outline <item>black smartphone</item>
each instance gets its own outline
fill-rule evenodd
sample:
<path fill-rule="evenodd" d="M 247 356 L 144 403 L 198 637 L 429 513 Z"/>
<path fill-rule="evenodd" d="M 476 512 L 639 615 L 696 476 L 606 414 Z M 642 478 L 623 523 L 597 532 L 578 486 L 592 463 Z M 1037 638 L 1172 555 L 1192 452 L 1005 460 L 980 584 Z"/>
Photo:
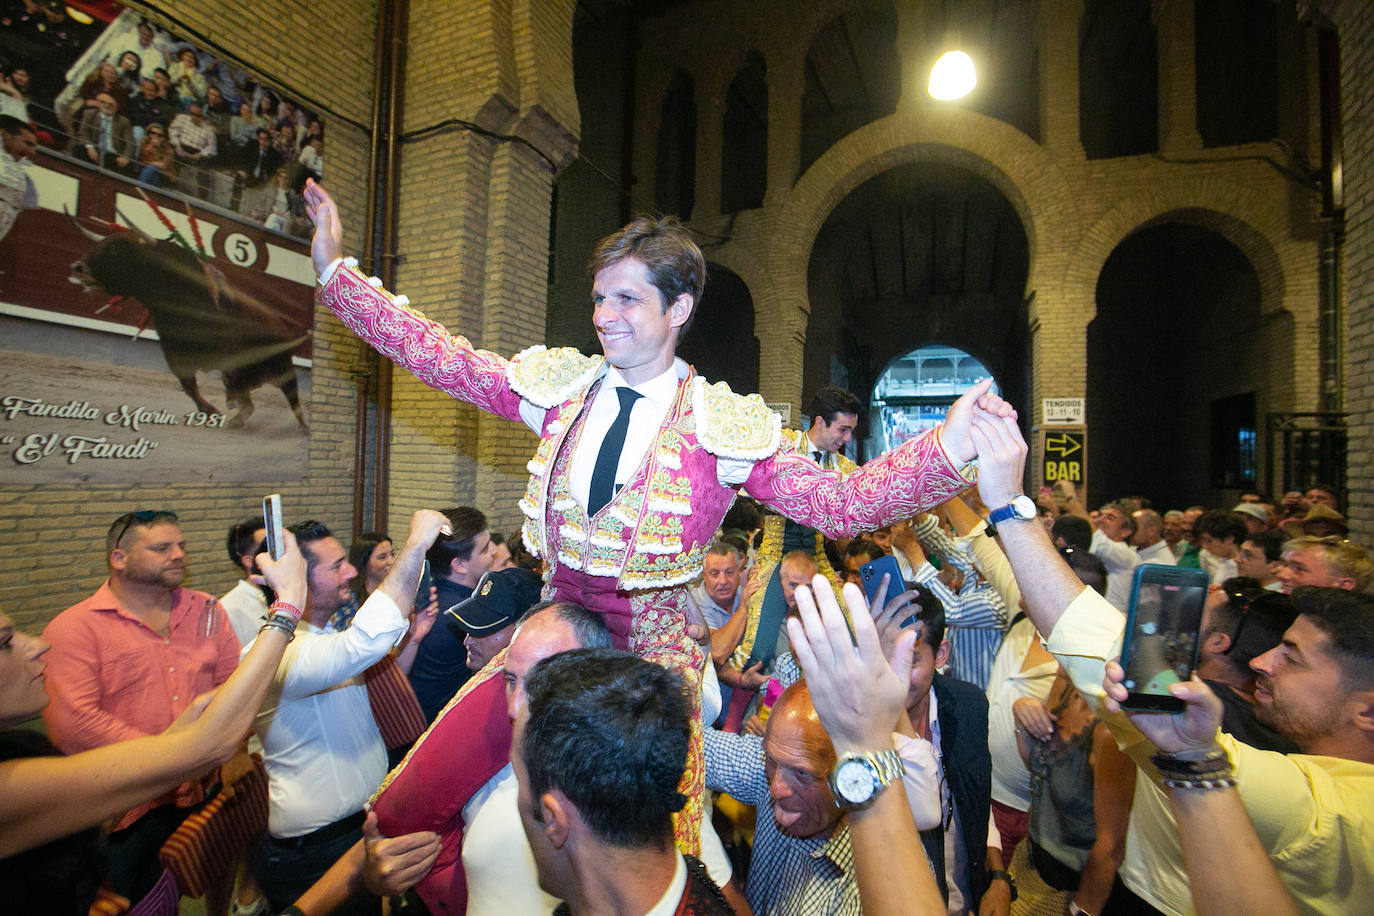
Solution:
<path fill-rule="evenodd" d="M 905 584 L 899 565 L 894 557 L 887 555 L 862 565 L 860 569 L 860 575 L 867 601 L 871 606 L 881 585 L 883 575 L 888 574 L 890 578 L 885 598 L 890 599 L 905 590 Z"/>
<path fill-rule="evenodd" d="M 1123 684 L 1129 692 L 1123 708 L 1134 711 L 1183 712 L 1183 703 L 1168 692 L 1171 684 L 1189 679 L 1196 665 L 1199 648 L 1199 633 L 1210 579 L 1203 570 L 1156 564 L 1143 564 L 1135 570 L 1126 623 L 1121 659 L 1125 675 Z"/>
<path fill-rule="evenodd" d="M 426 558 L 423 563 L 422 570 L 413 603 L 414 612 L 420 612 L 430 605 L 430 592 L 432 585 L 430 562 Z"/>
<path fill-rule="evenodd" d="M 281 494 L 272 494 L 265 497 L 263 501 L 263 513 L 266 537 L 266 550 L 274 560 L 279 560 L 284 553 L 285 546 L 281 507 Z"/>

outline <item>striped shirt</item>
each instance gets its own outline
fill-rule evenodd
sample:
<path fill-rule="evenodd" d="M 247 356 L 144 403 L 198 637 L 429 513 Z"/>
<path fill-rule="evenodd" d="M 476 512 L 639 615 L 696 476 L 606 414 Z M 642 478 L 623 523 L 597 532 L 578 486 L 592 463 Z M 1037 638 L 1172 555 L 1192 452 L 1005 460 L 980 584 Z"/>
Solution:
<path fill-rule="evenodd" d="M 863 916 L 848 827 L 842 819 L 829 837 L 794 838 L 783 833 L 776 823 L 765 769 L 762 739 L 756 736 L 731 734 L 708 728 L 705 732 L 704 755 L 707 787 L 756 807 L 755 837 L 745 896 L 755 914 L 765 916 Z"/>
<path fill-rule="evenodd" d="M 965 548 L 947 535 L 932 516 L 922 516 L 914 529 L 927 555 L 937 555 L 964 574 L 963 585 L 957 593 L 940 581 L 938 572 L 928 561 L 915 571 L 914 580 L 930 590 L 944 605 L 948 638 L 951 645 L 950 672 L 952 677 L 970 682 L 986 690 L 994 660 L 1009 620 L 1007 608 L 1000 594 L 979 572 Z"/>

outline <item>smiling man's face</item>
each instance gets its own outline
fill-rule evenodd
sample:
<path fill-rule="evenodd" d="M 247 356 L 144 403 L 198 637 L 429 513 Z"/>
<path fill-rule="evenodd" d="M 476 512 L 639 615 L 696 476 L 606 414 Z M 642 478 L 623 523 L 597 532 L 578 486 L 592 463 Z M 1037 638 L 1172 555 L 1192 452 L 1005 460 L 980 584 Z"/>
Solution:
<path fill-rule="evenodd" d="M 593 322 L 607 361 L 618 369 L 630 385 L 637 385 L 665 372 L 672 364 L 679 329 L 691 315 L 692 296 L 684 294 L 665 308 L 662 294 L 652 283 L 647 265 L 635 258 L 626 257 L 596 272 L 593 286 Z"/>

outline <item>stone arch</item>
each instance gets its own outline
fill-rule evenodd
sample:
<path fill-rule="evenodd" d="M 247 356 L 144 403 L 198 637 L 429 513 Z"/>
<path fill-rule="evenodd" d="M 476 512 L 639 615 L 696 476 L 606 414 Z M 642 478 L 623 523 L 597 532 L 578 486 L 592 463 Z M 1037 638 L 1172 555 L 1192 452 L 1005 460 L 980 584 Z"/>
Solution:
<path fill-rule="evenodd" d="M 1256 265 L 1219 220 L 1188 218 L 1194 214 L 1181 210 L 1162 215 L 1126 235 L 1108 257 L 1093 288 L 1094 308 L 1085 329 L 1086 423 L 1097 439 L 1094 499 L 1139 492 L 1157 501 L 1166 499 L 1217 505 L 1234 496 L 1226 490 L 1254 480 L 1264 455 L 1255 446 L 1262 416 L 1285 400 L 1292 386 L 1293 323 L 1291 314 L 1281 307 L 1266 314 L 1262 309 L 1262 282 Z M 1250 437 L 1248 461 L 1237 444 L 1243 427 Z M 1157 449 L 1161 434 L 1166 434 L 1172 448 Z"/>
<path fill-rule="evenodd" d="M 800 152 L 802 169 L 818 159 L 840 139 L 895 110 L 900 103 L 902 58 L 896 39 L 898 31 L 898 13 L 892 1 L 846 5 L 825 18 L 811 34 L 806 44 L 800 128 Z"/>
<path fill-rule="evenodd" d="M 874 386 L 866 395 L 861 397 L 868 411 L 865 451 L 868 455 L 874 455 L 894 447 L 896 443 L 887 438 L 888 427 L 885 419 L 876 408 L 881 404 L 887 407 L 900 409 L 915 406 L 914 402 L 931 396 L 930 392 L 920 395 L 910 395 L 897 392 L 879 400 L 879 389 L 883 381 L 899 362 L 924 350 L 943 347 L 954 351 L 978 363 L 980 367 L 993 376 L 999 388 L 1004 386 L 1006 379 L 998 377 L 988 365 L 986 357 L 978 352 L 982 347 L 977 345 L 970 347 L 963 344 L 947 341 L 937 335 L 922 340 L 914 346 L 892 356 L 877 374 Z M 954 401 L 955 393 L 948 394 L 948 402 Z M 956 368 L 951 362 L 950 369 L 957 372 Z"/>
<path fill-rule="evenodd" d="M 1282 239 L 1287 233 L 1276 229 L 1285 225 L 1286 199 L 1231 183 L 1222 183 L 1210 178 L 1178 181 L 1161 180 L 1145 191 L 1121 201 L 1084 232 L 1079 246 L 1067 263 L 1063 286 L 1066 294 L 1085 297 L 1083 321 L 1090 321 L 1096 312 L 1095 293 L 1097 280 L 1108 257 L 1128 237 L 1142 229 L 1170 221 L 1188 223 L 1210 229 L 1236 246 L 1251 262 L 1260 280 L 1261 313 L 1276 311 L 1289 297 L 1288 274 L 1274 239 Z"/>
<path fill-rule="evenodd" d="M 769 288 L 771 281 L 769 274 L 758 258 L 743 246 L 729 245 L 716 249 L 707 245 L 702 248 L 708 263 L 708 281 L 711 269 L 718 266 L 726 269 L 735 274 L 749 289 L 752 296 L 757 296 L 759 291 Z"/>
<path fill-rule="evenodd" d="M 1072 199 L 1072 188 L 1051 153 L 1015 128 L 990 117 L 955 109 L 929 109 L 916 113 L 898 113 L 867 125 L 840 141 L 812 165 L 800 179 L 781 214 L 769 248 L 778 262 L 772 267 L 776 276 L 803 276 L 817 234 L 834 207 L 862 182 L 897 165 L 925 161 L 939 161 L 961 166 L 993 183 L 1014 207 L 1026 231 L 1031 267 L 1027 288 L 1036 289 L 1047 268 L 1037 251 L 1037 237 L 1051 224 L 1055 233 L 1075 237 L 1079 229 L 1077 211 L 1063 209 L 1062 201 Z"/>

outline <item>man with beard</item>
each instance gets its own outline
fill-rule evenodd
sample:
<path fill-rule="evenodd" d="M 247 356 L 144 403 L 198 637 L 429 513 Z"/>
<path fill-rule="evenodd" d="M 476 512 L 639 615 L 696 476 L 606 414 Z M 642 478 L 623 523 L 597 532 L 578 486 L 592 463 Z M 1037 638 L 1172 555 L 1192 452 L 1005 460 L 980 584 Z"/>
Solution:
<path fill-rule="evenodd" d="M 224 683 L 237 665 L 240 646 L 224 610 L 214 596 L 181 587 L 186 573 L 186 544 L 174 512 L 134 511 L 118 517 L 108 531 L 106 542 L 109 577 L 91 597 L 60 613 L 44 630 L 43 637 L 49 644 L 47 679 L 51 701 L 43 714 L 52 742 L 66 755 L 162 732 L 202 694 Z M 215 771 L 125 813 L 109 837 L 111 868 L 108 883 L 116 891 L 137 901 L 161 872 L 155 852 L 217 781 Z"/>
<path fill-rule="evenodd" d="M 1293 755 L 1257 749 L 1220 732 L 1219 704 L 1210 715 L 1137 714 L 1130 719 L 1104 705 L 1101 710 L 1119 745 L 1142 769 L 1132 810 L 1127 855 L 1119 874 L 1124 884 L 1152 906 L 1169 914 L 1192 912 L 1193 904 L 1176 823 L 1158 778 L 1169 777 L 1173 792 L 1196 793 L 1236 785 L 1262 845 L 1303 912 L 1356 912 L 1374 895 L 1374 684 L 1374 598 L 1335 588 L 1295 588 L 1291 598 L 1298 615 L 1279 645 L 1253 659 L 1255 718 L 1294 742 L 1302 753 Z M 1075 578 L 1037 525 L 1011 520 L 997 530 L 1022 590 L 1029 616 L 1089 704 L 1100 703 L 1104 673 L 1120 681 L 1120 667 L 1111 661 L 1121 650 L 1123 616 Z M 1028 448 L 1014 419 L 991 415 L 1001 399 L 986 395 L 975 409 L 972 434 L 979 457 L 979 493 L 989 507 L 1003 507 L 1020 493 Z M 1202 687 L 1195 681 L 1170 687 L 1176 697 L 1192 696 Z"/>

